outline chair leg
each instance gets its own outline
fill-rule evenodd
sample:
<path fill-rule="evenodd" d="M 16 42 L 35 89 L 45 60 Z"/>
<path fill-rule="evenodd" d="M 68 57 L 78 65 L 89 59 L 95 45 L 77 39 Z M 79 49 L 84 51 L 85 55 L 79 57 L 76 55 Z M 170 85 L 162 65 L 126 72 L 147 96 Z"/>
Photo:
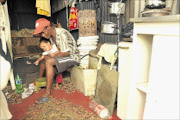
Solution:
<path fill-rule="evenodd" d="M 36 93 L 40 92 L 39 91 L 39 87 L 36 83 Z"/>

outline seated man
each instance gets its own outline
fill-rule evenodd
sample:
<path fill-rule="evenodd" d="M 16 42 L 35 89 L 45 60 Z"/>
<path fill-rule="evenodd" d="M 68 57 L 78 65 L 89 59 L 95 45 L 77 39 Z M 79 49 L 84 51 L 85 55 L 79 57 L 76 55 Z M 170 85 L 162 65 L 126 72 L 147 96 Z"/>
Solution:
<path fill-rule="evenodd" d="M 58 54 L 59 53 L 59 49 L 57 48 L 55 44 L 52 45 L 49 39 L 43 38 L 43 36 L 40 40 L 40 48 L 44 51 L 40 57 L 33 63 L 36 65 L 38 65 L 40 61 L 44 60 L 44 58 L 46 55 L 49 56 L 55 57 L 57 53 Z M 62 81 L 62 74 L 60 73 L 56 78 L 56 89 L 61 89 L 59 87 L 59 83 L 63 82 Z M 59 76 L 61 77 L 58 77 Z"/>
<path fill-rule="evenodd" d="M 44 18 L 41 18 L 36 21 L 36 22 L 34 35 L 43 37 L 47 39 L 50 39 L 52 43 L 54 43 L 59 49 L 61 51 L 54 56 L 44 56 L 44 59 L 41 63 L 40 61 L 39 77 L 42 77 L 45 69 L 46 69 L 46 75 L 47 83 L 46 90 L 43 96 L 39 98 L 36 102 L 37 103 L 42 103 L 42 101 L 49 100 L 47 99 L 52 97 L 52 90 L 51 92 L 53 79 L 55 72 L 55 70 L 53 66 L 56 66 L 58 74 L 63 72 L 69 68 L 75 65 L 79 65 L 80 55 L 79 56 L 79 51 L 77 48 L 76 42 L 70 32 L 62 28 L 55 28 L 51 26 L 50 21 L 49 21 Z"/>

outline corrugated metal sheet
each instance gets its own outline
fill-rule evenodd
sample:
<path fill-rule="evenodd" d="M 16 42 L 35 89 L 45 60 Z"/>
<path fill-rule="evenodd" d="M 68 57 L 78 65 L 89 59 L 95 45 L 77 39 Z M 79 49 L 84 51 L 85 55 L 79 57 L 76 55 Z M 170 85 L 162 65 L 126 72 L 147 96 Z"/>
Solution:
<path fill-rule="evenodd" d="M 118 39 L 118 35 L 101 34 L 101 25 L 104 21 L 108 21 L 112 22 L 117 23 L 117 16 L 113 15 L 115 16 L 113 16 L 109 14 L 108 5 L 109 1 L 107 0 L 99 0 L 97 1 L 84 1 L 79 3 L 80 8 L 78 9 L 81 10 L 88 9 L 92 9 L 96 10 L 97 18 L 96 16 L 97 20 L 98 28 L 97 27 L 98 31 L 98 35 L 100 36 L 99 43 L 117 43 Z"/>

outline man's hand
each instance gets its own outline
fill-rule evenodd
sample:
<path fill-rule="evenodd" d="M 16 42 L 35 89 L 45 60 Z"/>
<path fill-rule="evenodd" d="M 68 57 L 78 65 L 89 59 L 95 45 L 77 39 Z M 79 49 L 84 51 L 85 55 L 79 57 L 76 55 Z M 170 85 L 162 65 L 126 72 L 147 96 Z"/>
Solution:
<path fill-rule="evenodd" d="M 59 57 L 65 57 L 70 55 L 70 53 L 68 52 L 61 52 L 56 55 Z"/>
<path fill-rule="evenodd" d="M 71 55 L 68 53 L 70 52 L 62 52 L 58 51 L 58 52 L 53 53 L 50 55 L 48 56 L 53 57 L 63 57 Z"/>

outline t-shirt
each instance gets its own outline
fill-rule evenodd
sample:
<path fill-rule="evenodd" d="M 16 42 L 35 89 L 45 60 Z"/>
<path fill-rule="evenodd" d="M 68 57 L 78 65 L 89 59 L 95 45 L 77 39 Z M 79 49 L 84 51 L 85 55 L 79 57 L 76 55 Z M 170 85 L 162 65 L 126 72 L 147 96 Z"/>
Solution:
<path fill-rule="evenodd" d="M 59 48 L 61 52 L 68 52 L 68 51 L 70 52 L 70 56 L 76 61 L 79 62 L 80 58 L 79 51 L 77 48 L 76 42 L 75 41 L 73 37 L 70 32 L 63 28 L 55 28 L 56 34 L 56 44 L 58 48 Z"/>

